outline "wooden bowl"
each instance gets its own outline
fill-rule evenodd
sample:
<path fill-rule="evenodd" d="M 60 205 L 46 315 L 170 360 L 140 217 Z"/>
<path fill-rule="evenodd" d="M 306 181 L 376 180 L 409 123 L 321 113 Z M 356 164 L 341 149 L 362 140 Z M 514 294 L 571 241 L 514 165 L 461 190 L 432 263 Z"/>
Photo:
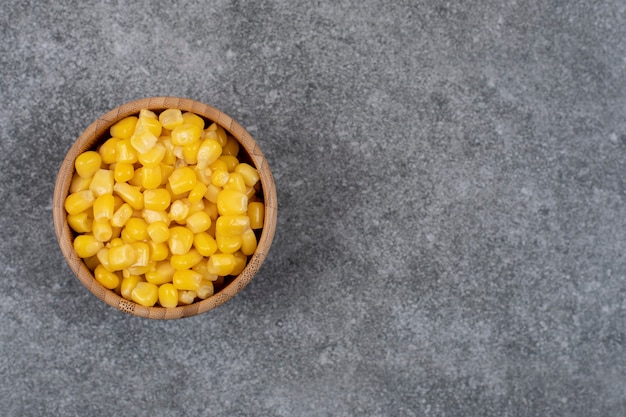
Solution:
<path fill-rule="evenodd" d="M 97 297 L 109 305 L 129 314 L 154 319 L 174 319 L 192 316 L 208 311 L 224 303 L 244 288 L 259 270 L 268 253 L 275 232 L 277 213 L 277 202 L 275 185 L 270 168 L 260 148 L 248 132 L 232 118 L 215 108 L 190 99 L 171 97 L 151 97 L 127 103 L 106 113 L 88 127 L 70 148 L 59 170 L 53 197 L 53 217 L 56 235 L 62 252 L 69 266 L 83 285 Z M 157 112 L 169 108 L 177 108 L 183 111 L 190 111 L 204 118 L 209 122 L 215 122 L 232 135 L 240 144 L 240 153 L 245 152 L 250 162 L 259 172 L 265 209 L 264 226 L 261 232 L 256 250 L 241 273 L 213 295 L 208 298 L 189 305 L 172 308 L 164 308 L 159 306 L 145 307 L 123 298 L 100 284 L 73 248 L 73 241 L 76 234 L 67 223 L 64 202 L 68 194 L 72 177 L 75 171 L 74 163 L 77 156 L 83 152 L 95 148 L 110 137 L 109 128 L 116 122 L 128 116 L 137 115 L 141 109 L 147 109 Z"/>

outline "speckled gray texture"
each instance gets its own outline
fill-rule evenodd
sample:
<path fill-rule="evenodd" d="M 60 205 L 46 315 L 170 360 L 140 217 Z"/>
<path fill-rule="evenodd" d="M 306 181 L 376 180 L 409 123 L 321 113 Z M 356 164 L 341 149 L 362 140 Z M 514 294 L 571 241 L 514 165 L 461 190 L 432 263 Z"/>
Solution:
<path fill-rule="evenodd" d="M 381 1 L 257 1 L 220 0 L 212 2 L 7 1 L 0 12 L 0 220 L 0 414 L 7 416 L 200 415 L 223 416 L 625 416 L 626 407 L 626 7 L 623 1 L 485 1 L 481 2 Z M 184 96 L 216 106 L 239 121 L 257 139 L 275 172 L 280 214 L 274 244 L 260 274 L 232 301 L 204 315 L 172 322 L 149 321 L 126 315 L 98 301 L 73 277 L 56 244 L 51 217 L 51 199 L 57 170 L 72 141 L 99 115 L 127 101 L 156 95 Z"/>

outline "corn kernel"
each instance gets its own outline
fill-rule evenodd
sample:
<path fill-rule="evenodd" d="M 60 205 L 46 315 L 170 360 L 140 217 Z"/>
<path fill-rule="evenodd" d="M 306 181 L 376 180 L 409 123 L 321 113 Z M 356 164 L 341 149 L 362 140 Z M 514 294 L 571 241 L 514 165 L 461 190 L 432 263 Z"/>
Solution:
<path fill-rule="evenodd" d="M 207 168 L 211 164 L 215 162 L 219 157 L 222 153 L 222 147 L 216 140 L 212 139 L 204 139 L 197 151 L 197 162 L 198 168 L 203 169 Z"/>
<path fill-rule="evenodd" d="M 184 270 L 177 270 L 174 274 L 172 283 L 178 290 L 182 290 L 197 291 L 203 278 L 201 274 L 189 269 Z"/>
<path fill-rule="evenodd" d="M 210 132 L 210 131 L 214 131 L 216 133 L 217 139 L 221 146 L 225 146 L 227 142 L 227 135 L 225 130 L 220 126 L 215 123 L 212 123 L 206 130 Z"/>
<path fill-rule="evenodd" d="M 189 205 L 182 200 L 176 200 L 171 204 L 169 214 L 169 218 L 175 221 L 180 224 L 185 224 L 186 219 L 189 213 Z"/>
<path fill-rule="evenodd" d="M 239 163 L 238 159 L 234 156 L 230 155 L 226 155 L 222 154 L 218 159 L 218 160 L 222 160 L 226 165 L 227 169 L 229 173 L 234 171 L 236 167 Z"/>
<path fill-rule="evenodd" d="M 168 246 L 166 242 L 157 243 L 150 240 L 147 242 L 150 248 L 150 261 L 162 261 L 167 259 L 169 255 L 169 250 Z"/>
<path fill-rule="evenodd" d="M 190 192 L 187 198 L 192 203 L 194 203 L 201 202 L 207 189 L 207 186 L 201 182 L 198 182 Z"/>
<path fill-rule="evenodd" d="M 206 299 L 214 294 L 214 289 L 213 282 L 209 280 L 203 279 L 200 283 L 200 284 L 196 292 L 198 298 L 202 299 Z"/>
<path fill-rule="evenodd" d="M 139 119 L 158 119 L 157 115 L 152 111 L 148 109 L 140 109 L 139 115 Z"/>
<path fill-rule="evenodd" d="M 116 182 L 126 182 L 132 179 L 134 175 L 134 168 L 133 164 L 122 162 L 115 164 L 114 173 L 114 178 Z"/>
<path fill-rule="evenodd" d="M 159 165 L 152 167 L 143 166 L 142 170 L 142 186 L 146 189 L 155 189 L 160 186 L 162 180 L 161 169 Z"/>
<path fill-rule="evenodd" d="M 202 132 L 198 125 L 189 123 L 185 123 L 181 125 L 176 127 L 172 130 L 170 139 L 172 144 L 176 146 L 182 146 L 191 144 L 199 140 Z"/>
<path fill-rule="evenodd" d="M 231 254 L 237 251 L 241 248 L 242 242 L 242 236 L 223 236 L 217 235 L 216 240 L 217 246 L 219 251 L 223 253 Z"/>
<path fill-rule="evenodd" d="M 158 290 L 158 297 L 159 303 L 162 307 L 167 308 L 172 308 L 177 307 L 178 303 L 178 290 L 171 283 L 167 283 L 160 286 Z"/>
<path fill-rule="evenodd" d="M 112 137 L 106 141 L 99 147 L 98 152 L 100 155 L 104 164 L 111 164 L 116 162 L 117 158 L 117 148 L 116 146 L 117 142 L 121 140 L 119 137 Z"/>
<path fill-rule="evenodd" d="M 190 215 L 186 219 L 186 227 L 194 234 L 202 232 L 208 230 L 211 225 L 212 221 L 210 217 L 205 211 L 199 211 Z"/>
<path fill-rule="evenodd" d="M 114 180 L 114 173 L 112 170 L 102 169 L 98 169 L 93 176 L 92 180 L 88 188 L 93 192 L 96 197 L 106 194 L 110 194 L 113 192 Z"/>
<path fill-rule="evenodd" d="M 113 246 L 109 248 L 108 257 L 110 269 L 115 271 L 130 267 L 135 261 L 137 257 L 137 253 L 131 244 L 125 243 L 120 246 Z"/>
<path fill-rule="evenodd" d="M 83 178 L 76 173 L 73 176 L 70 186 L 69 192 L 74 193 L 80 191 L 88 190 L 92 178 L 91 177 L 87 178 Z"/>
<path fill-rule="evenodd" d="M 143 218 L 131 217 L 126 223 L 124 231 L 126 231 L 131 238 L 135 241 L 142 241 L 148 239 L 148 231 L 147 233 L 148 226 L 147 222 Z"/>
<path fill-rule="evenodd" d="M 196 141 L 192 143 L 184 146 L 183 147 L 183 153 L 182 151 L 183 158 L 189 165 L 193 165 L 197 163 L 197 156 L 201 143 L 200 141 Z"/>
<path fill-rule="evenodd" d="M 239 142 L 233 137 L 228 135 L 227 140 L 227 141 L 224 147 L 223 146 L 222 154 L 225 155 L 237 156 L 239 152 Z"/>
<path fill-rule="evenodd" d="M 235 168 L 235 172 L 236 172 L 242 175 L 245 183 L 248 187 L 252 187 L 259 181 L 260 177 L 257 170 L 249 164 L 245 163 L 239 163 Z"/>
<path fill-rule="evenodd" d="M 217 197 L 217 204 L 219 215 L 234 215 L 245 214 L 247 211 L 248 199 L 245 194 L 234 190 L 222 190 Z"/>
<path fill-rule="evenodd" d="M 120 238 L 113 238 L 107 245 L 108 248 L 124 246 L 123 245 L 126 243 Z"/>
<path fill-rule="evenodd" d="M 212 171 L 209 167 L 202 169 L 200 169 L 197 164 L 195 168 L 194 167 L 194 171 L 196 174 L 197 180 L 198 182 L 203 184 L 203 185 L 207 186 L 211 183 L 211 179 Z"/>
<path fill-rule="evenodd" d="M 144 206 L 146 209 L 158 211 L 166 210 L 169 206 L 171 202 L 171 196 L 169 192 L 165 189 L 157 188 L 159 189 L 148 189 L 143 192 Z"/>
<path fill-rule="evenodd" d="M 95 238 L 101 242 L 105 242 L 109 241 L 112 237 L 113 231 L 110 223 L 108 220 L 100 221 L 94 220 L 92 227 L 92 233 Z"/>
<path fill-rule="evenodd" d="M 238 191 L 245 194 L 247 190 L 247 188 L 242 175 L 236 172 L 231 172 L 229 176 L 227 183 L 222 187 L 225 189 L 229 189 L 233 190 Z"/>
<path fill-rule="evenodd" d="M 218 217 L 216 221 L 216 236 L 222 236 L 229 237 L 242 235 L 246 230 L 250 228 L 250 219 L 245 215 L 226 215 Z"/>
<path fill-rule="evenodd" d="M 228 166 L 224 160 L 219 158 L 208 166 L 214 171 L 220 169 L 228 172 Z"/>
<path fill-rule="evenodd" d="M 247 256 L 240 251 L 236 251 L 238 252 L 233 253 L 233 255 L 235 259 L 235 266 L 231 274 L 235 276 L 240 274 L 243 270 L 245 267 L 247 263 Z"/>
<path fill-rule="evenodd" d="M 83 258 L 87 258 L 95 255 L 105 246 L 102 242 L 98 240 L 92 235 L 86 234 L 78 235 L 74 240 L 73 245 L 74 249 L 79 257 Z"/>
<path fill-rule="evenodd" d="M 119 276 L 115 272 L 109 271 L 102 265 L 98 265 L 94 271 L 94 276 L 97 281 L 103 286 L 108 289 L 115 289 L 120 283 Z"/>
<path fill-rule="evenodd" d="M 136 275 L 132 275 L 123 278 L 121 284 L 121 293 L 122 297 L 128 300 L 131 300 L 132 291 L 137 285 L 141 280 L 141 277 Z"/>
<path fill-rule="evenodd" d="M 130 138 L 135 129 L 138 118 L 135 116 L 129 116 L 115 123 L 110 129 L 110 133 L 112 137 L 126 139 Z"/>
<path fill-rule="evenodd" d="M 138 154 L 144 154 L 150 151 L 154 147 L 158 140 L 158 136 L 157 136 L 151 131 L 149 127 L 143 124 L 139 124 L 130 139 L 131 144 Z"/>
<path fill-rule="evenodd" d="M 98 152 L 92 151 L 88 151 L 81 154 L 77 157 L 75 161 L 75 165 L 76 173 L 83 178 L 88 178 L 93 176 L 100 168 L 102 163 L 102 159 Z"/>
<path fill-rule="evenodd" d="M 178 291 L 178 304 L 181 305 L 188 305 L 193 303 L 196 297 L 196 292 L 194 291 L 186 291 L 182 290 L 184 291 Z"/>
<path fill-rule="evenodd" d="M 171 265 L 177 270 L 182 270 L 191 268 L 203 260 L 203 255 L 199 253 L 196 249 L 190 249 L 190 251 L 184 254 L 180 255 L 172 255 L 170 259 Z"/>
<path fill-rule="evenodd" d="M 247 229 L 241 236 L 241 252 L 246 255 L 252 255 L 256 251 L 257 245 L 257 241 L 255 233 L 252 229 Z"/>
<path fill-rule="evenodd" d="M 153 242 L 158 243 L 166 242 L 169 238 L 169 229 L 166 223 L 161 221 L 157 221 L 148 225 L 147 232 L 150 238 Z"/>
<path fill-rule="evenodd" d="M 106 194 L 100 196 L 95 199 L 93 206 L 93 216 L 96 221 L 106 221 L 110 220 L 113 216 L 114 212 L 114 197 L 110 194 Z"/>
<path fill-rule="evenodd" d="M 207 262 L 199 262 L 198 264 L 194 265 L 191 269 L 196 272 L 200 273 L 203 277 L 203 280 L 216 281 L 218 278 L 218 276 L 214 274 L 210 274 L 208 271 L 207 266 Z"/>
<path fill-rule="evenodd" d="M 121 139 L 115 143 L 116 149 L 116 162 L 123 162 L 133 164 L 138 161 L 137 153 L 131 143 L 130 138 L 128 139 Z"/>
<path fill-rule="evenodd" d="M 209 273 L 214 274 L 220 276 L 226 276 L 230 274 L 234 269 L 236 262 L 233 254 L 228 254 L 223 253 L 219 254 L 215 254 L 210 257 L 207 263 L 207 269 Z"/>
<path fill-rule="evenodd" d="M 168 240 L 170 252 L 175 255 L 181 255 L 187 253 L 191 249 L 193 242 L 194 236 L 192 232 L 185 227 L 179 226 L 174 227 L 170 228 L 170 235 Z"/>
<path fill-rule="evenodd" d="M 87 211 L 84 211 L 77 214 L 67 216 L 67 220 L 68 224 L 75 232 L 80 233 L 88 233 L 92 231 L 93 218 L 90 217 Z"/>
<path fill-rule="evenodd" d="M 113 187 L 113 191 L 118 195 L 135 210 L 141 210 L 143 207 L 143 194 L 139 190 L 139 189 L 127 183 L 116 183 Z"/>
<path fill-rule="evenodd" d="M 168 185 L 169 187 L 169 177 L 175 169 L 176 168 L 172 165 L 168 165 L 162 162 L 159 166 L 161 167 L 162 177 L 161 186 L 164 186 Z"/>
<path fill-rule="evenodd" d="M 197 125 L 200 128 L 201 132 L 204 128 L 205 123 L 203 118 L 194 113 L 190 112 L 186 112 L 182 114 L 182 115 L 184 122 L 185 123 Z"/>
<path fill-rule="evenodd" d="M 229 174 L 227 170 L 219 169 L 218 169 L 214 171 L 211 177 L 211 183 L 216 187 L 223 187 L 227 183 L 229 178 Z"/>
<path fill-rule="evenodd" d="M 139 119 L 135 128 L 134 135 L 142 130 L 147 130 L 151 133 L 158 138 L 162 133 L 163 128 L 156 115 L 151 111 L 152 115 L 146 115 L 142 116 L 140 113 Z"/>
<path fill-rule="evenodd" d="M 84 211 L 93 206 L 95 200 L 95 196 L 93 192 L 89 190 L 85 190 L 70 194 L 69 194 L 64 203 L 64 206 L 68 214 L 72 215 L 80 213 Z"/>
<path fill-rule="evenodd" d="M 144 242 L 136 242 L 131 244 L 134 249 L 137 256 L 135 262 L 130 267 L 136 266 L 143 267 L 149 266 L 150 257 L 150 253 L 148 244 Z"/>
<path fill-rule="evenodd" d="M 209 234 L 205 232 L 201 232 L 194 235 L 193 245 L 199 253 L 206 257 L 213 255 L 217 250 L 217 244 L 214 238 Z"/>
<path fill-rule="evenodd" d="M 134 170 L 134 174 L 132 178 L 128 181 L 128 184 L 133 186 L 137 188 L 141 188 L 143 185 L 143 167 L 138 167 L 138 168 Z"/>
<path fill-rule="evenodd" d="M 260 202 L 249 202 L 247 212 L 250 222 L 250 227 L 253 229 L 259 229 L 263 227 L 264 221 L 264 204 Z"/>
<path fill-rule="evenodd" d="M 169 226 L 170 220 L 169 216 L 167 212 L 163 210 L 150 210 L 144 208 L 141 212 L 141 217 L 149 224 L 157 222 L 163 222 Z"/>
<path fill-rule="evenodd" d="M 97 252 L 96 256 L 100 264 L 104 266 L 107 270 L 112 270 L 111 266 L 109 265 L 108 256 L 109 248 L 105 246 Z"/>
<path fill-rule="evenodd" d="M 149 307 L 154 306 L 158 299 L 158 287 L 152 283 L 146 282 L 138 282 L 136 286 L 131 293 L 131 300 L 145 307 Z"/>
<path fill-rule="evenodd" d="M 173 277 L 176 270 L 169 262 L 165 261 L 157 262 L 155 268 L 144 275 L 147 281 L 156 285 L 160 285 L 172 282 Z"/>
<path fill-rule="evenodd" d="M 207 185 L 207 190 L 205 193 L 204 197 L 210 202 L 215 204 L 217 201 L 219 194 L 222 190 L 220 187 L 217 187 L 211 183 Z"/>
<path fill-rule="evenodd" d="M 166 150 L 165 146 L 157 142 L 150 150 L 144 153 L 138 153 L 138 161 L 145 167 L 151 167 L 158 166 L 163 160 L 166 154 Z"/>
<path fill-rule="evenodd" d="M 123 203 L 118 210 L 116 210 L 111 219 L 111 223 L 112 227 L 123 227 L 126 223 L 133 215 L 133 210 L 131 206 L 127 203 Z"/>
<path fill-rule="evenodd" d="M 184 193 L 193 189 L 197 183 L 197 179 L 195 173 L 193 169 L 188 167 L 182 167 L 174 170 L 171 174 L 168 179 L 169 184 L 173 193 L 179 195 Z"/>
<path fill-rule="evenodd" d="M 162 125 L 165 129 L 172 130 L 176 127 L 182 125 L 184 121 L 181 110 L 177 109 L 167 109 L 161 112 L 159 116 L 159 120 Z"/>

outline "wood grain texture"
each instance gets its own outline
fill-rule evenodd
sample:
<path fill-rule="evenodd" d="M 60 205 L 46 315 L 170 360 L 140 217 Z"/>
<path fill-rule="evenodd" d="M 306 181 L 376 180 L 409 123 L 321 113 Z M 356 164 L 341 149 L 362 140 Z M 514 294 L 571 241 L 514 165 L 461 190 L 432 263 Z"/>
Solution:
<path fill-rule="evenodd" d="M 70 268 L 83 285 L 95 296 L 109 305 L 123 312 L 137 316 L 154 319 L 177 319 L 201 314 L 221 305 L 233 297 L 247 285 L 259 270 L 268 253 L 275 233 L 277 218 L 276 188 L 269 166 L 259 146 L 245 129 L 230 117 L 214 107 L 190 99 L 174 97 L 152 97 L 126 103 L 108 112 L 92 123 L 78 138 L 69 150 L 59 170 L 53 196 L 53 215 L 55 231 L 60 248 Z M 74 234 L 67 223 L 64 202 L 67 196 L 74 171 L 74 161 L 82 152 L 94 148 L 108 138 L 108 130 L 115 122 L 128 116 L 135 115 L 143 108 L 158 112 L 168 108 L 177 108 L 183 111 L 190 111 L 218 124 L 231 134 L 239 143 L 259 172 L 265 205 L 264 225 L 256 251 L 250 258 L 245 268 L 231 283 L 209 298 L 190 305 L 172 308 L 154 307 L 144 307 L 121 297 L 114 292 L 105 288 L 95 280 L 94 276 L 74 250 L 73 245 Z"/>

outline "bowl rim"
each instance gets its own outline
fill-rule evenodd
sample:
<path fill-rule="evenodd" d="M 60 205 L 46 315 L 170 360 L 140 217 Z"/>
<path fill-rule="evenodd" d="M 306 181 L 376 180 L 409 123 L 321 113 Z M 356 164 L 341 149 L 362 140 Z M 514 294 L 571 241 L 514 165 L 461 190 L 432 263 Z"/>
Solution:
<path fill-rule="evenodd" d="M 163 96 L 138 99 L 118 106 L 98 118 L 76 139 L 66 154 L 58 172 L 53 195 L 53 220 L 58 243 L 63 254 L 70 268 L 85 287 L 95 296 L 109 305 L 121 311 L 140 317 L 155 319 L 176 319 L 197 315 L 218 307 L 230 299 L 247 285 L 258 271 L 267 256 L 275 233 L 277 217 L 277 201 L 275 184 L 270 168 L 264 155 L 257 143 L 247 131 L 231 117 L 214 107 L 192 99 L 178 97 Z M 68 193 L 74 171 L 74 161 L 79 154 L 92 148 L 101 141 L 114 123 L 128 116 L 137 115 L 142 108 L 159 112 L 168 108 L 177 108 L 183 111 L 189 111 L 218 124 L 233 136 L 246 151 L 259 174 L 263 192 L 265 210 L 264 223 L 255 253 L 250 257 L 246 266 L 229 284 L 214 295 L 190 305 L 167 308 L 157 306 L 145 307 L 125 299 L 99 283 L 73 248 L 72 239 L 73 234 L 67 222 L 64 202 Z"/>

